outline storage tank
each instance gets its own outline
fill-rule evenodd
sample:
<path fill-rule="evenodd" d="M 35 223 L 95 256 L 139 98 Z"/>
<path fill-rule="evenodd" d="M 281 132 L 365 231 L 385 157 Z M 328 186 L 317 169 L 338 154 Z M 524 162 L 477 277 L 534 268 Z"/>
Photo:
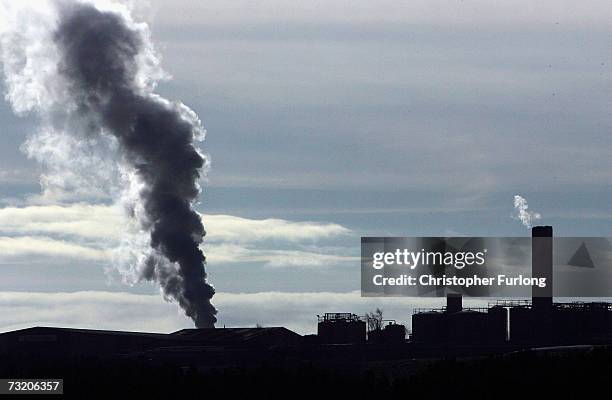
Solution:
<path fill-rule="evenodd" d="M 383 333 L 384 341 L 387 343 L 403 343 L 406 338 L 406 329 L 404 325 L 400 324 L 393 323 L 388 325 L 384 328 Z"/>
<path fill-rule="evenodd" d="M 489 308 L 487 313 L 488 315 L 488 324 L 486 341 L 493 343 L 502 343 L 508 340 L 508 310 L 504 307 L 498 306 L 494 306 Z"/>
<path fill-rule="evenodd" d="M 368 332 L 368 342 L 382 344 L 396 344 L 405 342 L 406 332 L 405 326 L 401 324 L 389 323 L 382 329 L 376 329 Z"/>
<path fill-rule="evenodd" d="M 350 313 L 326 313 L 323 317 L 319 316 L 318 329 L 318 335 L 321 343 L 334 344 L 361 343 L 366 341 L 366 324 L 361 317 Z"/>
<path fill-rule="evenodd" d="M 488 327 L 488 314 L 486 313 L 472 310 L 464 310 L 460 312 L 449 314 L 449 341 L 456 343 L 481 343 L 486 340 Z"/>
<path fill-rule="evenodd" d="M 448 330 L 446 313 L 439 311 L 428 311 L 426 312 L 419 312 L 412 315 L 412 341 L 419 343 L 431 343 L 436 344 L 446 342 Z"/>
<path fill-rule="evenodd" d="M 516 343 L 527 343 L 533 341 L 533 330 L 532 311 L 530 307 L 526 306 L 517 306 L 510 308 L 510 341 Z"/>

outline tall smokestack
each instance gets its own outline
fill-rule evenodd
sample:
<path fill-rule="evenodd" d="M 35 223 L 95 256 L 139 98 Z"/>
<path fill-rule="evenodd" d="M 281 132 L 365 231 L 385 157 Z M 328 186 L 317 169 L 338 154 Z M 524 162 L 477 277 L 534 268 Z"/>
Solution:
<path fill-rule="evenodd" d="M 541 288 L 536 285 L 532 286 L 532 302 L 534 309 L 541 310 L 551 309 L 553 300 L 553 231 L 552 226 L 536 226 L 532 228 L 532 277 L 541 278 L 546 278 L 546 287 Z"/>

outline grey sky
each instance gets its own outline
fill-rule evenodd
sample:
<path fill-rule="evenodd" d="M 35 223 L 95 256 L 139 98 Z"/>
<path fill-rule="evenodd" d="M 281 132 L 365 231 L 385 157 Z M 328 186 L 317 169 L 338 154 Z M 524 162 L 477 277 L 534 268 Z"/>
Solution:
<path fill-rule="evenodd" d="M 199 211 L 255 219 L 274 218 L 344 226 L 350 233 L 315 239 L 285 242 L 272 238 L 264 242 L 242 244 L 252 250 L 299 251 L 347 257 L 347 261 L 312 268 L 297 265 L 273 266 L 259 260 L 210 263 L 211 279 L 220 292 L 347 292 L 359 289 L 359 266 L 349 260 L 359 253 L 359 235 L 524 235 L 528 232 L 512 217 L 512 195 L 521 193 L 559 235 L 611 235 L 612 153 L 610 106 L 612 97 L 612 60 L 610 49 L 612 6 L 609 2 L 529 1 L 486 2 L 465 0 L 396 2 L 348 1 L 303 2 L 187 1 L 136 3 L 137 14 L 151 23 L 153 38 L 163 57 L 162 67 L 174 78 L 159 85 L 158 91 L 166 97 L 182 101 L 198 113 L 209 133 L 203 147 L 213 160 Z M 0 291 L 68 291 L 91 290 L 149 293 L 156 291 L 150 285 L 127 287 L 105 275 L 106 262 L 30 256 L 3 260 Z M 28 198 L 37 193 L 40 167 L 18 150 L 27 133 L 37 126 L 31 118 L 14 117 L 7 103 L 0 103 L 0 201 L 5 205 L 29 206 Z M 0 237 L 17 235 L 1 230 Z M 215 245 L 211 230 L 208 239 Z"/>
<path fill-rule="evenodd" d="M 212 4 L 180 22 L 183 13 L 159 6 L 152 29 L 164 51 L 166 69 L 179 78 L 161 85 L 161 92 L 183 99 L 201 113 L 210 132 L 206 146 L 214 161 L 209 183 L 213 188 L 250 190 L 258 206 L 266 208 L 266 198 L 260 199 L 259 192 L 280 191 L 272 201 L 304 191 L 325 191 L 325 196 L 308 195 L 303 208 L 334 209 L 341 213 L 352 207 L 366 213 L 395 208 L 393 219 L 403 222 L 391 228 L 412 232 L 473 231 L 469 211 L 477 211 L 500 220 L 483 231 L 499 233 L 521 233 L 508 217 L 513 192 L 522 193 L 560 228 L 573 235 L 574 221 L 565 223 L 566 216 L 601 207 L 592 197 L 609 197 L 609 115 L 610 83 L 609 28 L 603 23 L 611 8 L 604 3 L 579 6 L 573 3 L 490 5 L 468 2 L 443 2 L 437 11 L 416 1 L 410 6 L 364 2 L 331 6 L 317 5 L 274 8 L 268 1 L 243 13 Z M 443 214 L 420 219 L 412 214 L 435 210 L 453 212 L 456 221 Z M 373 216 L 359 225 L 363 229 L 380 229 Z M 599 229 L 608 233 L 603 223 Z"/>

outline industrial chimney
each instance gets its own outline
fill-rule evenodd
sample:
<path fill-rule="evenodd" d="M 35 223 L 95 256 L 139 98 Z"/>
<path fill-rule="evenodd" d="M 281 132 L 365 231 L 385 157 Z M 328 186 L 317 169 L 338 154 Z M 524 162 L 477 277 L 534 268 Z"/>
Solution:
<path fill-rule="evenodd" d="M 536 285 L 532 286 L 532 302 L 534 310 L 548 311 L 552 308 L 553 298 L 553 231 L 552 226 L 536 226 L 532 228 L 532 277 L 542 278 L 546 278 L 546 287 L 541 288 Z"/>

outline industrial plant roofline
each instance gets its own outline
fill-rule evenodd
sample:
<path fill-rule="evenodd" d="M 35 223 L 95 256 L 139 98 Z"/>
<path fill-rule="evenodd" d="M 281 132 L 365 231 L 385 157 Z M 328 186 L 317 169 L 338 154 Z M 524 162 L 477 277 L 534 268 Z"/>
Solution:
<path fill-rule="evenodd" d="M 417 308 L 413 309 L 413 314 L 432 313 L 446 313 L 448 309 L 445 305 L 441 307 L 435 308 Z M 490 307 L 464 307 L 458 311 L 479 312 L 487 312 L 489 308 Z"/>
<path fill-rule="evenodd" d="M 529 300 L 505 299 L 500 299 L 502 300 L 497 300 L 494 302 L 490 302 L 488 303 L 488 307 L 503 307 L 507 308 L 512 307 L 531 307 L 533 301 Z"/>
<path fill-rule="evenodd" d="M 553 303 L 553 306 L 558 309 L 604 309 L 612 311 L 612 302 L 601 302 L 573 301 L 575 302 L 557 302 Z M 495 307 L 518 308 L 520 307 L 531 308 L 533 304 L 531 300 L 497 300 L 497 301 L 488 303 L 488 308 Z"/>
<path fill-rule="evenodd" d="M 8 333 L 33 331 L 36 330 L 47 330 L 57 332 L 80 333 L 102 334 L 115 335 L 137 335 L 148 336 L 171 337 L 186 337 L 200 334 L 213 333 L 238 333 L 243 334 L 267 332 L 278 331 L 291 331 L 284 327 L 279 326 L 263 327 L 240 327 L 198 328 L 186 328 L 176 331 L 168 333 L 135 331 L 128 331 L 95 329 L 51 326 L 33 326 L 4 332 L 0 332 L 1 335 Z"/>
<path fill-rule="evenodd" d="M 608 302 L 571 302 L 567 303 L 554 303 L 554 307 L 558 309 L 575 309 L 579 310 L 590 309 L 599 309 L 608 311 L 612 311 L 612 303 Z"/>
<path fill-rule="evenodd" d="M 476 307 L 462 308 L 462 311 L 483 312 L 487 312 L 489 309 L 498 307 L 509 308 L 532 308 L 532 302 L 529 300 L 498 300 L 494 302 L 489 302 L 487 307 Z M 555 309 L 571 309 L 580 310 L 591 309 L 589 310 L 598 309 L 612 311 L 612 302 L 556 302 L 552 304 Z M 442 307 L 434 308 L 416 308 L 413 310 L 413 314 L 431 313 L 447 313 L 447 306 Z"/>
<path fill-rule="evenodd" d="M 359 321 L 363 321 L 364 317 L 351 313 L 325 313 L 323 316 L 317 315 L 319 322 L 342 322 Z"/>

